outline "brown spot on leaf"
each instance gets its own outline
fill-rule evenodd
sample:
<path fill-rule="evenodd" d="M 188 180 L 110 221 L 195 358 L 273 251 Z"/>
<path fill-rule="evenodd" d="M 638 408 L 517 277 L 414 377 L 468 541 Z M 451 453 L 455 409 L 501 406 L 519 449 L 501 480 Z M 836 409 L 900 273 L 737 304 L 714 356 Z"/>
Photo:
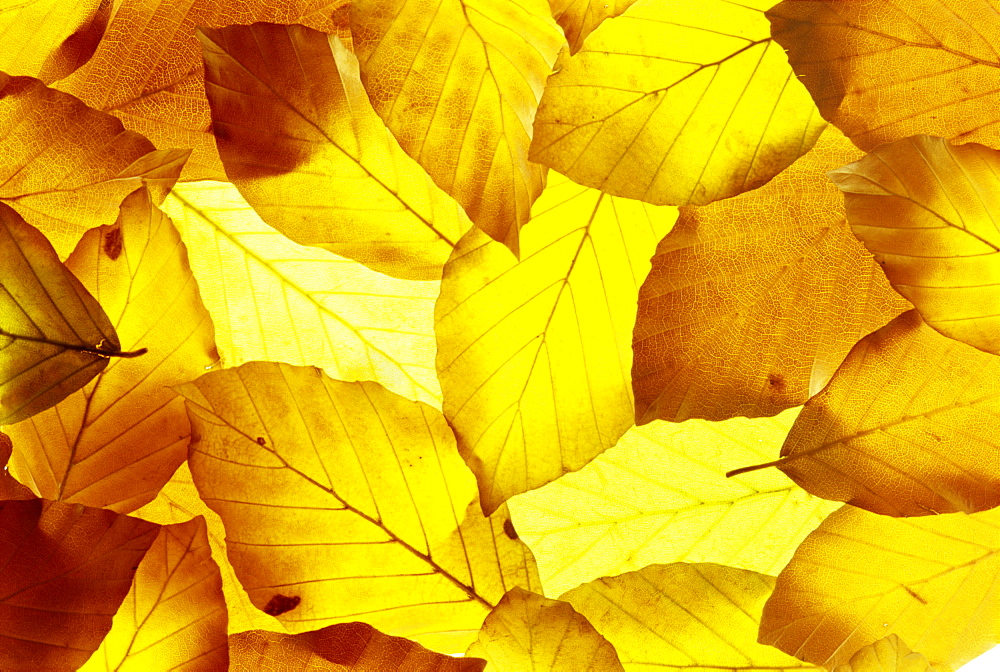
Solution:
<path fill-rule="evenodd" d="M 264 608 L 265 613 L 272 616 L 277 616 L 293 610 L 300 604 L 301 600 L 300 596 L 287 596 L 279 594 L 275 594 L 269 601 Z"/>
<path fill-rule="evenodd" d="M 777 393 L 781 393 L 785 391 L 786 383 L 783 375 L 776 373 L 772 373 L 768 375 L 768 383 L 772 390 Z"/>
<path fill-rule="evenodd" d="M 512 523 L 511 519 L 508 518 L 504 521 L 503 528 L 506 535 L 512 540 L 516 540 L 519 538 L 517 533 Z"/>
<path fill-rule="evenodd" d="M 120 226 L 105 230 L 103 240 L 103 250 L 110 260 L 116 260 L 120 255 L 123 248 L 123 239 Z"/>
<path fill-rule="evenodd" d="M 266 446 L 266 440 L 262 437 L 258 436 L 257 438 L 256 436 L 256 443 L 262 446 Z"/>

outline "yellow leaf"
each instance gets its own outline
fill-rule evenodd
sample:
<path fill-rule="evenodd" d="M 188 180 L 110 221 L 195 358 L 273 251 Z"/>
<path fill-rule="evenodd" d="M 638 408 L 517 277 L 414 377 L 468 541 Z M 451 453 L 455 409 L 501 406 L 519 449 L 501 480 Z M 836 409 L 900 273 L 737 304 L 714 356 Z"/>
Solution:
<path fill-rule="evenodd" d="M 99 648 L 81 669 L 85 672 L 169 670 L 177 669 L 214 671 L 228 669 L 227 616 L 218 565 L 211 558 L 204 519 L 199 517 L 185 523 L 163 526 L 139 566 L 129 592 L 114 618 L 111 629 Z"/>
<path fill-rule="evenodd" d="M 91 57 L 104 32 L 112 11 L 112 0 L 78 0 L 71 2 L 64 0 L 3 0 L 0 4 L 0 41 L 5 47 L 0 53 L 0 70 L 11 74 L 33 76 L 49 83 L 68 75 Z"/>
<path fill-rule="evenodd" d="M 632 373 L 639 425 L 657 418 L 674 421 L 696 418 L 719 420 L 736 416 L 765 417 L 802 403 L 822 388 L 856 341 L 910 307 L 889 286 L 879 268 L 846 226 L 842 196 L 824 173 L 861 154 L 834 128 L 823 134 L 814 149 L 762 189 L 707 206 L 683 209 L 674 230 L 659 243 L 649 276 L 641 289 L 633 345 L 635 357 Z"/>
<path fill-rule="evenodd" d="M 228 366 L 256 360 L 284 361 L 299 365 L 316 365 L 340 380 L 375 380 L 398 394 L 439 406 L 441 394 L 434 366 L 433 310 L 440 283 L 395 280 L 324 250 L 295 244 L 262 221 L 231 184 L 210 182 L 178 184 L 163 206 L 178 226 L 189 250 L 193 270 L 216 326 L 219 350 Z"/>
<path fill-rule="evenodd" d="M 190 431 L 182 400 L 167 387 L 191 380 L 217 361 L 211 319 L 199 300 L 198 287 L 188 265 L 185 248 L 169 219 L 153 205 L 144 187 L 123 201 L 119 220 L 114 226 L 92 229 L 84 237 L 66 264 L 105 307 L 126 349 L 149 348 L 147 353 L 135 358 L 114 358 L 95 379 L 54 407 L 7 429 L 16 447 L 10 468 L 14 476 L 45 498 L 109 508 L 126 514 L 149 502 L 185 458 Z"/>
<path fill-rule="evenodd" d="M 777 575 L 804 537 L 840 505 L 811 496 L 774 470 L 758 471 L 728 479 L 725 475 L 731 468 L 772 459 L 799 411 L 794 408 L 776 417 L 752 420 L 736 418 L 716 423 L 693 419 L 680 425 L 659 421 L 629 430 L 616 445 L 578 472 L 567 475 L 539 489 L 512 498 L 508 503 L 516 531 L 534 552 L 546 594 L 555 595 L 602 576 L 636 570 L 651 563 L 690 562 L 713 562 Z"/>
<path fill-rule="evenodd" d="M 614 647 L 582 616 L 567 603 L 548 599 L 520 588 L 514 588 L 507 593 L 487 618 L 476 642 L 469 647 L 467 655 L 485 658 L 492 672 L 519 672 L 530 669 L 572 672 L 583 670 L 594 672 L 624 671 Z"/>
<path fill-rule="evenodd" d="M 764 12 L 771 0 L 754 0 L 743 4 L 719 0 L 639 0 L 620 16 L 603 22 L 575 56 L 563 51 L 548 82 L 536 119 L 530 157 L 584 184 L 613 194 L 659 204 L 704 204 L 758 188 L 811 148 L 825 125 L 807 92 L 792 71 L 780 46 L 772 42 Z"/>
<path fill-rule="evenodd" d="M 504 507 L 491 520 L 480 515 L 473 479 L 455 449 L 450 429 L 439 412 L 424 404 L 399 397 L 373 382 L 353 383 L 332 380 L 315 368 L 255 361 L 236 368 L 213 372 L 177 389 L 186 397 L 196 439 L 188 460 L 201 497 L 225 523 L 229 559 L 255 606 L 280 619 L 291 632 L 362 618 L 385 633 L 410 637 L 435 650 L 465 650 L 492 607 L 511 586 L 538 587 L 537 571 L 529 549 L 504 531 L 509 517 Z"/>
<path fill-rule="evenodd" d="M 840 0 L 786 0 L 768 11 L 774 39 L 788 51 L 789 62 L 808 89 L 824 117 L 840 128 L 857 146 L 869 151 L 881 144 L 922 133 L 952 138 L 962 142 L 978 142 L 1000 148 L 1000 129 L 994 92 L 1000 87 L 999 58 L 995 46 L 1000 40 L 1000 23 L 993 0 L 895 0 L 891 2 L 844 2 Z"/>
<path fill-rule="evenodd" d="M 575 54 L 582 46 L 587 37 L 605 20 L 620 15 L 630 7 L 637 0 L 549 0 L 553 15 L 558 24 L 562 27 L 570 46 L 571 52 Z"/>
<path fill-rule="evenodd" d="M 851 658 L 849 663 L 837 666 L 832 672 L 943 672 L 940 668 L 930 665 L 922 654 L 912 652 L 894 633 L 857 651 Z"/>
<path fill-rule="evenodd" d="M 16 211 L 4 204 L 0 203 L 0 311 L 0 426 L 18 422 L 55 405 L 83 386 L 109 364 L 108 353 L 121 352 L 119 339 L 109 318 L 95 298 L 60 261 L 51 245 L 39 231 L 24 221 Z"/>
<path fill-rule="evenodd" d="M 677 211 L 611 197 L 552 174 L 551 184 L 535 204 L 531 225 L 522 231 L 520 263 L 505 249 L 474 229 L 462 239 L 446 266 L 440 297 L 435 309 L 439 375 L 444 395 L 444 412 L 456 434 L 460 451 L 477 478 L 484 512 L 489 513 L 514 494 L 533 489 L 581 467 L 616 442 L 634 421 L 629 375 L 632 353 L 629 343 L 638 289 L 649 269 L 648 259 L 657 239 L 671 228 Z"/>
<path fill-rule="evenodd" d="M 894 633 L 924 655 L 932 665 L 957 667 L 987 651 L 1000 641 L 1000 508 L 970 515 L 959 513 L 905 519 L 880 516 L 846 505 L 826 519 L 801 545 L 790 563 L 778 577 L 776 590 L 764 609 L 759 640 L 809 661 L 831 668 L 846 663 L 855 652 L 875 640 Z"/>
<path fill-rule="evenodd" d="M 74 670 L 85 662 L 112 626 L 112 617 L 127 594 L 137 567 L 156 537 L 159 525 L 104 510 L 57 502 L 33 499 L 22 501 L 0 501 L 0 628 L 0 670 Z"/>
<path fill-rule="evenodd" d="M 532 204 L 544 187 L 544 169 L 527 159 L 536 109 L 556 55 L 564 41 L 545 0 L 354 0 L 350 9 L 354 46 L 360 62 L 361 78 L 376 110 L 406 152 L 416 160 L 442 189 L 459 202 L 477 226 L 518 254 L 518 229 L 527 222 Z"/>
<path fill-rule="evenodd" d="M 241 632 L 230 637 L 230 649 L 233 668 L 239 670 L 269 670 L 279 663 L 282 668 L 306 670 L 310 672 L 362 672 L 388 670 L 431 672 L 482 672 L 486 661 L 468 658 L 456 658 L 432 652 L 417 644 L 404 638 L 388 636 L 360 621 L 328 626 L 319 630 L 292 635 L 263 631 Z"/>
<path fill-rule="evenodd" d="M 822 670 L 755 641 L 762 608 L 774 585 L 774 577 L 721 565 L 676 563 L 665 565 L 650 565 L 638 571 L 599 579 L 564 594 L 560 599 L 569 603 L 592 623 L 615 647 L 626 671 L 655 670 L 661 672 L 703 672 L 740 671 L 792 672 L 799 670 Z"/>
<path fill-rule="evenodd" d="M 357 60 L 338 38 L 301 26 L 259 25 L 200 31 L 206 65 L 206 89 L 213 114 L 213 127 L 227 175 L 266 222 L 299 243 L 321 247 L 395 277 L 422 280 L 440 279 L 441 270 L 456 242 L 471 225 L 460 206 L 437 187 L 418 164 L 405 154 L 374 111 L 359 79 Z"/>
<path fill-rule="evenodd" d="M 1000 354 L 1000 317 L 996 308 L 1000 298 L 1000 237 L 995 220 L 1000 210 L 1000 152 L 979 144 L 952 146 L 944 139 L 918 135 L 876 149 L 861 160 L 830 172 L 830 177 L 845 194 L 848 219 L 852 229 L 881 264 L 894 288 L 916 306 L 930 326 L 943 334 L 995 354 Z"/>

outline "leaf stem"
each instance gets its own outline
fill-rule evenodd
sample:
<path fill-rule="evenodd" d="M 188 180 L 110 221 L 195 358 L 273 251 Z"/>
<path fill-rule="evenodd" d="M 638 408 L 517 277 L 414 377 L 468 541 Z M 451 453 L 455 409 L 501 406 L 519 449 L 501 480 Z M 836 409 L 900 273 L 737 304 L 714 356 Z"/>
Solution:
<path fill-rule="evenodd" d="M 731 478 L 735 476 L 771 467 L 777 467 L 795 457 L 793 455 L 792 458 L 783 458 L 773 461 L 765 463 L 743 467 L 729 471 L 724 475 L 728 478 Z"/>
<path fill-rule="evenodd" d="M 7 331 L 0 328 L 0 336 L 5 336 L 15 340 L 22 340 L 50 345 L 69 350 L 91 354 L 100 357 L 116 357 L 129 359 L 141 356 L 148 352 L 148 348 L 142 348 L 132 351 L 122 351 L 118 349 L 113 350 L 105 349 L 105 339 L 95 346 L 89 346 L 58 341 L 46 338 L 16 334 Z"/>

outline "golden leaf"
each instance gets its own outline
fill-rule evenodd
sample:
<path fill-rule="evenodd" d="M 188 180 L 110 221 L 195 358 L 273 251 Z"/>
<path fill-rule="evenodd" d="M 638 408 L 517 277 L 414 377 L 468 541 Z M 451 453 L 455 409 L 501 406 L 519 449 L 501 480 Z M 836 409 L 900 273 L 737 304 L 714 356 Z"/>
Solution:
<path fill-rule="evenodd" d="M 586 670 L 593 672 L 607 672 L 623 671 L 615 649 L 590 623 L 567 603 L 548 599 L 520 588 L 512 588 L 485 620 L 477 640 L 467 649 L 467 655 L 484 658 L 492 672 L 519 672 L 538 669 L 571 672 Z"/>
<path fill-rule="evenodd" d="M 856 341 L 910 307 L 891 290 L 878 266 L 852 235 L 845 222 L 842 198 L 824 173 L 860 154 L 836 129 L 828 129 L 812 151 L 760 190 L 708 206 L 682 209 L 677 225 L 658 245 L 649 275 L 641 290 L 633 344 L 635 356 L 632 374 L 639 425 L 657 418 L 674 421 L 696 418 L 719 420 L 735 416 L 764 417 L 803 403 L 824 386 Z"/>
<path fill-rule="evenodd" d="M 0 41 L 6 48 L 0 52 L 0 70 L 11 74 L 36 77 L 48 83 L 68 75 L 91 57 L 104 32 L 112 11 L 112 0 L 78 0 L 71 2 L 64 0 L 3 0 L 0 4 Z"/>
<path fill-rule="evenodd" d="M 825 125 L 804 87 L 796 79 L 781 48 L 771 41 L 763 10 L 771 5 L 771 0 L 756 0 L 743 4 L 719 0 L 639 0 L 618 17 L 603 22 L 577 54 L 562 53 L 547 84 L 537 115 L 529 157 L 581 183 L 618 196 L 671 205 L 704 204 L 758 188 L 811 148 Z"/>
<path fill-rule="evenodd" d="M 440 283 L 395 280 L 324 250 L 295 244 L 262 221 L 231 184 L 210 182 L 178 184 L 163 206 L 177 225 L 188 248 L 194 275 L 199 281 L 203 299 L 214 319 L 219 350 L 227 365 L 234 366 L 248 361 L 269 360 L 318 366 L 340 380 L 375 380 L 398 394 L 440 407 L 441 392 L 435 371 L 433 311 Z"/>
<path fill-rule="evenodd" d="M 893 518 L 846 506 L 833 513 L 804 541 L 777 580 L 776 589 L 764 609 L 759 640 L 829 669 L 846 663 L 855 652 L 875 640 L 894 633 L 924 655 L 932 665 L 958 667 L 1000 642 L 1000 508 L 973 514 L 956 513 L 916 518 Z"/>
<path fill-rule="evenodd" d="M 163 526 L 139 566 L 129 592 L 114 618 L 111 629 L 99 648 L 82 668 L 83 672 L 170 670 L 176 669 L 213 671 L 228 669 L 227 616 L 218 565 L 211 558 L 204 519 L 199 517 L 185 523 Z"/>
<path fill-rule="evenodd" d="M 536 203 L 530 226 L 522 231 L 520 263 L 502 246 L 475 230 L 464 236 L 448 262 L 435 312 L 439 376 L 444 394 L 444 412 L 457 436 L 460 452 L 476 475 L 484 513 L 491 513 L 510 496 L 542 485 L 581 467 L 609 447 L 632 425 L 634 415 L 629 376 L 632 354 L 628 339 L 635 320 L 635 296 L 649 268 L 648 259 L 657 239 L 668 231 L 676 216 L 676 210 L 615 198 L 578 185 L 561 176 L 553 175 L 550 185 Z"/>
<path fill-rule="evenodd" d="M 300 26 L 256 24 L 200 32 L 206 64 L 206 90 L 213 114 L 213 127 L 227 175 L 265 221 L 297 242 L 324 248 L 398 278 L 425 280 L 440 279 L 441 269 L 459 238 L 471 225 L 462 208 L 450 197 L 439 189 L 415 161 L 405 154 L 374 111 L 359 79 L 357 60 L 336 37 Z"/>
<path fill-rule="evenodd" d="M 553 15 L 558 24 L 562 27 L 570 46 L 571 53 L 575 53 L 582 47 L 585 40 L 604 20 L 620 15 L 630 7 L 637 0 L 549 0 Z"/>
<path fill-rule="evenodd" d="M 196 439 L 192 443 L 189 464 L 201 497 L 224 520 L 229 559 L 255 606 L 278 618 L 293 632 L 361 618 L 387 633 L 410 637 L 433 649 L 465 650 L 492 606 L 513 586 L 538 587 L 537 570 L 528 548 L 505 533 L 506 508 L 488 520 L 479 513 L 474 481 L 455 449 L 451 432 L 440 413 L 427 405 L 402 398 L 371 382 L 353 383 L 332 380 L 315 368 L 253 361 L 238 368 L 213 372 L 177 389 L 186 397 Z"/>
<path fill-rule="evenodd" d="M 849 663 L 837 666 L 832 672 L 943 672 L 940 668 L 930 665 L 922 654 L 912 652 L 895 634 L 891 634 L 857 651 L 851 658 Z"/>
<path fill-rule="evenodd" d="M 105 307 L 126 349 L 149 348 L 147 353 L 135 358 L 115 358 L 90 383 L 49 410 L 7 428 L 15 447 L 10 471 L 37 494 L 46 498 L 109 508 L 126 514 L 149 502 L 185 458 L 190 431 L 182 400 L 167 387 L 196 378 L 217 360 L 211 319 L 200 301 L 197 286 L 187 262 L 185 248 L 170 220 L 152 204 L 147 190 L 143 187 L 124 200 L 117 224 L 88 231 L 66 264 Z"/>
<path fill-rule="evenodd" d="M 518 230 L 529 218 L 530 207 L 544 187 L 544 169 L 527 159 L 536 108 L 555 58 L 564 41 L 545 0 L 354 0 L 350 8 L 355 52 L 359 55 L 361 78 L 376 110 L 405 151 L 422 166 L 438 185 L 460 203 L 476 225 L 518 254 Z"/>

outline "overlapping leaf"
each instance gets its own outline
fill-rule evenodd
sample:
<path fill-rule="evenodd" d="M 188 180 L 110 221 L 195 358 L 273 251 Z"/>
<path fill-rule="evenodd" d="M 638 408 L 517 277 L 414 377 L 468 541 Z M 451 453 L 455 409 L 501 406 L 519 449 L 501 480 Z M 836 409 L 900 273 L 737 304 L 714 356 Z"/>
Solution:
<path fill-rule="evenodd" d="M 772 459 L 798 412 L 792 409 L 775 418 L 751 420 L 737 418 L 717 423 L 693 420 L 677 425 L 659 421 L 629 430 L 616 445 L 582 469 L 544 487 L 513 498 L 509 503 L 515 530 L 534 552 L 545 593 L 553 596 L 599 577 L 635 570 L 652 563 L 689 562 L 714 562 L 776 575 L 790 558 L 800 541 L 839 505 L 813 497 L 774 471 L 760 471 L 726 479 L 727 470 Z"/>
<path fill-rule="evenodd" d="M 591 32 L 597 28 L 605 19 L 612 18 L 621 14 L 637 0 L 549 0 L 553 15 L 558 24 L 562 27 L 570 46 L 571 53 L 575 53 L 582 47 L 584 42 Z"/>
<path fill-rule="evenodd" d="M 190 431 L 183 403 L 169 387 L 195 378 L 217 361 L 211 319 L 202 305 L 182 241 L 169 219 L 153 205 L 145 187 L 131 194 L 123 203 L 117 224 L 88 231 L 66 264 L 106 308 L 126 350 L 148 349 L 147 353 L 135 358 L 115 358 L 87 385 L 55 406 L 7 429 L 16 447 L 10 467 L 15 476 L 43 497 L 130 512 L 149 502 L 185 458 Z"/>
<path fill-rule="evenodd" d="M 7 469 L 7 463 L 12 453 L 12 443 L 6 434 L 0 433 L 0 500 L 14 500 L 33 499 L 34 496 L 29 489 L 15 480 L 9 473 Z"/>
<path fill-rule="evenodd" d="M 718 420 L 735 416 L 763 417 L 800 404 L 820 390 L 856 341 L 910 306 L 891 290 L 877 264 L 852 235 L 845 222 L 842 197 L 824 174 L 860 154 L 836 129 L 829 129 L 809 154 L 760 190 L 708 206 L 683 210 L 676 226 L 659 244 L 649 275 L 641 290 L 634 339 L 633 387 L 636 401 L 636 420 L 641 424 L 656 418 L 674 421 L 695 418 Z"/>
<path fill-rule="evenodd" d="M 206 67 L 206 90 L 213 114 L 213 126 L 226 173 L 264 220 L 299 243 L 318 246 L 398 278 L 436 280 L 454 245 L 471 224 L 456 201 L 439 189 L 415 161 L 405 154 L 373 109 L 359 79 L 357 60 L 337 38 L 302 26 L 258 24 L 201 31 Z"/>
<path fill-rule="evenodd" d="M 480 514 L 473 480 L 455 449 L 451 432 L 440 413 L 425 404 L 409 401 L 372 382 L 348 383 L 329 379 L 316 368 L 254 361 L 236 368 L 210 373 L 179 389 L 186 398 L 195 433 L 189 461 L 200 495 L 225 523 L 229 559 L 255 606 L 279 618 L 293 632 L 361 618 L 387 633 L 411 637 L 432 648 L 452 651 L 466 648 L 489 611 L 514 586 L 538 588 L 537 570 L 528 548 L 504 532 L 509 516 L 504 507 L 490 520 Z"/>
<path fill-rule="evenodd" d="M 0 5 L 0 41 L 5 47 L 0 53 L 0 70 L 11 74 L 37 77 L 43 81 L 50 82 L 67 76 L 91 57 L 104 32 L 112 11 L 112 0 L 78 0 L 72 3 L 61 0 L 4 0 Z"/>
<path fill-rule="evenodd" d="M 464 237 L 449 260 L 435 312 L 439 375 L 445 399 L 444 412 L 455 431 L 461 453 L 477 477 L 484 512 L 490 513 L 510 496 L 540 486 L 582 466 L 616 442 L 632 423 L 633 411 L 629 377 L 632 354 L 628 338 L 635 319 L 635 296 L 649 268 L 648 259 L 657 239 L 668 231 L 676 216 L 676 210 L 611 197 L 552 174 L 549 187 L 535 205 L 531 225 L 522 232 L 520 263 L 504 248 L 474 229 Z"/>
<path fill-rule="evenodd" d="M 917 136 L 879 147 L 861 160 L 831 172 L 830 177 L 845 194 L 848 219 L 852 229 L 882 265 L 892 285 L 919 310 L 929 325 L 942 333 L 992 353 L 1000 354 L 1000 238 L 997 222 L 1000 217 L 1000 152 L 978 144 L 953 146 L 941 138 Z"/>
<path fill-rule="evenodd" d="M 639 0 L 620 16 L 603 23 L 575 56 L 563 51 L 547 84 L 538 112 L 530 157 L 582 183 L 616 195 L 662 204 L 704 204 L 760 187 L 810 148 L 825 126 L 807 92 L 789 67 L 783 50 L 769 38 L 769 25 L 762 12 L 772 4 L 769 0 L 756 0 L 743 4 L 719 0 Z"/>
<path fill-rule="evenodd" d="M 908 519 L 879 516 L 847 505 L 827 518 L 801 545 L 787 568 L 779 575 L 775 591 L 764 609 L 759 640 L 822 666 L 831 667 L 846 663 L 857 650 L 880 638 L 894 634 L 925 656 L 931 664 L 956 668 L 991 648 L 1000 640 L 1000 508 L 970 515 L 959 513 Z"/>
<path fill-rule="evenodd" d="M 460 203 L 477 226 L 518 254 L 518 229 L 528 221 L 532 204 L 544 187 L 544 168 L 528 161 L 528 149 L 532 136 L 532 124 L 545 82 L 563 40 L 545 0 L 356 0 L 351 5 L 351 26 L 362 79 L 376 111 L 399 141 L 400 146 L 426 170 L 438 185 Z"/>
<path fill-rule="evenodd" d="M 321 367 L 334 377 L 344 380 L 373 380 L 402 395 L 440 406 L 440 390 L 434 367 L 433 309 L 440 283 L 399 281 L 326 251 L 295 244 L 263 222 L 232 185 L 210 182 L 178 185 L 163 206 L 179 228 L 190 252 L 192 268 L 216 327 L 219 350 L 229 367 L 253 360 L 272 360 Z"/>
<path fill-rule="evenodd" d="M 837 666 L 832 672 L 939 672 L 939 668 L 930 665 L 922 654 L 912 652 L 907 645 L 894 634 L 892 634 L 857 651 L 847 664 Z"/>

